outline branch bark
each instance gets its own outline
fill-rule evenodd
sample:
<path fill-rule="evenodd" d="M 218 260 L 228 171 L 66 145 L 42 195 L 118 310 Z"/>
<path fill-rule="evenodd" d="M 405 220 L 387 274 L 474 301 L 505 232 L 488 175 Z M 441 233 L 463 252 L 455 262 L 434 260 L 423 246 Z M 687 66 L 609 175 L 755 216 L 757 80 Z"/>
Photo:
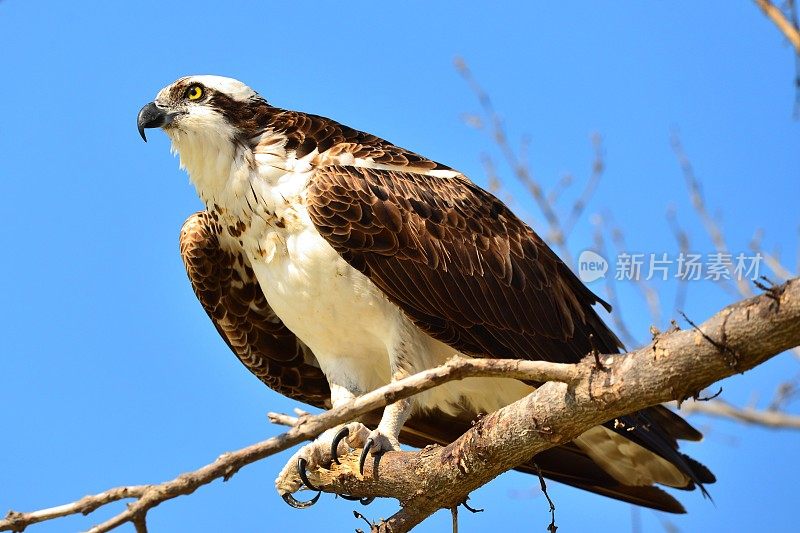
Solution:
<path fill-rule="evenodd" d="M 364 478 L 357 474 L 357 459 L 353 453 L 337 468 L 309 472 L 311 480 L 326 491 L 362 497 L 377 496 L 398 498 L 403 507 L 388 520 L 374 526 L 373 531 L 407 531 L 439 509 L 453 508 L 464 502 L 471 491 L 544 450 L 572 440 L 582 432 L 605 421 L 655 404 L 690 398 L 712 383 L 753 367 L 775 355 L 800 344 L 800 280 L 794 279 L 765 293 L 727 307 L 695 329 L 659 334 L 650 345 L 631 353 L 604 356 L 600 367 L 591 356 L 575 366 L 538 361 L 488 360 L 455 358 L 441 367 L 425 371 L 362 396 L 350 404 L 315 416 L 301 416 L 287 433 L 221 456 L 211 464 L 161 484 L 117 488 L 62 506 L 30 513 L 11 512 L 0 523 L 0 531 L 22 531 L 27 525 L 71 514 L 90 513 L 109 502 L 131 497 L 137 498 L 124 512 L 90 529 L 91 533 L 104 533 L 130 521 L 143 531 L 147 512 L 157 505 L 178 496 L 188 494 L 218 478 L 228 479 L 244 466 L 318 435 L 322 431 L 398 400 L 455 379 L 477 376 L 506 377 L 546 383 L 529 396 L 479 420 L 472 429 L 447 447 L 430 447 L 417 452 L 390 452 L 380 460 L 380 475 L 374 477 L 371 463 L 366 465 Z"/>
<path fill-rule="evenodd" d="M 449 446 L 427 448 L 418 452 L 390 452 L 380 460 L 378 477 L 368 463 L 363 479 L 358 473 L 354 456 L 330 470 L 319 470 L 311 474 L 311 481 L 324 490 L 361 497 L 370 496 L 392 497 L 400 500 L 402 507 L 395 515 L 374 527 L 373 532 L 406 532 L 439 509 L 453 507 L 464 501 L 471 491 L 544 450 L 571 440 L 590 428 L 624 414 L 672 400 L 684 401 L 718 380 L 747 370 L 800 343 L 800 280 L 795 279 L 768 292 L 727 307 L 696 328 L 661 334 L 647 346 L 629 354 L 605 356 L 601 370 L 590 357 L 576 366 L 581 378 L 572 384 L 549 382 L 523 399 L 479 420 L 472 429 Z"/>
<path fill-rule="evenodd" d="M 359 397 L 351 403 L 315 416 L 301 416 L 290 430 L 283 434 L 233 452 L 222 454 L 213 462 L 195 471 L 183 474 L 172 480 L 159 484 L 113 488 L 96 495 L 90 495 L 71 503 L 25 514 L 11 510 L 0 523 L 0 531 L 22 531 L 31 524 L 79 513 L 88 514 L 109 503 L 129 498 L 137 498 L 125 511 L 90 529 L 88 533 L 104 533 L 130 521 L 141 528 L 148 511 L 159 504 L 182 495 L 191 494 L 200 487 L 220 478 L 227 481 L 242 467 L 287 449 L 303 441 L 312 439 L 331 427 L 353 420 L 364 414 L 450 381 L 472 377 L 505 377 L 542 382 L 553 380 L 570 382 L 578 377 L 576 366 L 540 361 L 499 360 L 454 358 L 443 365 L 395 382 Z"/>

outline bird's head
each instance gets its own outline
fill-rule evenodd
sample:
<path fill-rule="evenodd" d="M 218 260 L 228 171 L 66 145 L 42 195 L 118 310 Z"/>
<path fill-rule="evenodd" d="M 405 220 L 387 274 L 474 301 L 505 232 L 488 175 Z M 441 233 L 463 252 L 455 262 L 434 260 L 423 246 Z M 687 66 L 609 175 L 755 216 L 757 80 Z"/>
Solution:
<path fill-rule="evenodd" d="M 249 147 L 253 138 L 258 138 L 268 124 L 273 108 L 253 90 L 241 82 L 230 78 L 204 75 L 184 77 L 165 87 L 157 94 L 156 98 L 141 109 L 137 118 L 138 130 L 145 142 L 145 128 L 162 128 L 171 139 L 172 151 L 179 154 L 181 167 L 186 169 L 201 196 L 206 200 L 214 196 L 223 188 L 233 165 L 241 164 L 240 149 Z"/>
<path fill-rule="evenodd" d="M 140 109 L 137 119 L 137 124 L 140 135 L 146 142 L 145 128 L 162 128 L 170 137 L 178 145 L 182 137 L 218 136 L 230 141 L 244 134 L 258 124 L 254 124 L 263 107 L 268 107 L 266 101 L 247 85 L 235 79 L 208 75 L 195 75 L 181 78 L 160 90 L 155 99 Z"/>

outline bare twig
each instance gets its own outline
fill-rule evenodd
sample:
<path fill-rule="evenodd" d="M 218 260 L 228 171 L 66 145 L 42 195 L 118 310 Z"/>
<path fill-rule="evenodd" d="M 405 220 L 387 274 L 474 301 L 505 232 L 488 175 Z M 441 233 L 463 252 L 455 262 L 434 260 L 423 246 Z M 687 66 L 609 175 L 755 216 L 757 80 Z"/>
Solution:
<path fill-rule="evenodd" d="M 594 148 L 595 156 L 592 165 L 590 176 L 579 198 L 575 200 L 569 215 L 563 227 L 564 239 L 568 238 L 593 195 L 600 181 L 605 168 L 601 134 L 595 133 L 592 137 L 592 144 Z"/>
<path fill-rule="evenodd" d="M 559 218 L 553 207 L 548 201 L 539 182 L 535 180 L 530 169 L 514 150 L 511 146 L 502 121 L 495 109 L 489 96 L 476 81 L 463 58 L 456 58 L 454 63 L 457 70 L 469 85 L 477 97 L 485 115 L 487 121 L 491 126 L 491 134 L 494 141 L 500 150 L 516 178 L 525 186 L 543 215 L 548 225 L 547 240 L 559 249 L 560 253 L 567 264 L 571 264 L 571 254 L 566 246 L 565 235 Z"/>
<path fill-rule="evenodd" d="M 779 411 L 783 408 L 798 396 L 800 395 L 800 375 L 791 380 L 780 384 L 777 388 L 774 396 L 767 409 L 771 411 Z"/>
<path fill-rule="evenodd" d="M 660 325 L 662 320 L 660 299 L 658 294 L 642 275 L 638 275 L 631 279 L 647 305 L 653 323 Z M 607 224 L 613 242 L 618 252 L 623 253 L 630 249 L 626 245 L 624 233 L 621 228 L 614 223 L 611 213 L 607 213 L 601 220 Z"/>
<path fill-rule="evenodd" d="M 763 12 L 775 25 L 793 46 L 796 54 L 800 55 L 800 31 L 796 21 L 790 22 L 781 10 L 777 7 L 769 0 L 755 0 L 756 4 Z"/>
<path fill-rule="evenodd" d="M 795 53 L 795 100 L 794 117 L 796 118 L 800 117 L 800 54 Z M 797 4 L 796 0 L 786 0 L 790 21 L 795 30 L 800 30 L 800 18 L 798 14 Z"/>
<path fill-rule="evenodd" d="M 678 244 L 680 252 L 685 258 L 690 250 L 690 243 L 688 235 L 678 222 L 674 206 L 667 209 L 666 217 L 673 234 Z M 677 284 L 676 292 L 673 307 L 673 315 L 680 309 L 684 309 L 688 290 L 687 278 L 683 277 L 679 277 Z"/>
<path fill-rule="evenodd" d="M 604 279 L 605 283 L 606 298 L 612 307 L 614 311 L 610 316 L 616 331 L 625 345 L 631 347 L 636 346 L 640 343 L 632 334 L 624 321 L 615 286 L 614 277 L 613 273 L 607 273 Z M 609 257 L 602 231 L 603 220 L 599 215 L 592 218 L 592 222 L 594 226 L 594 234 L 593 232 L 594 243 L 597 253 L 604 257 Z"/>
<path fill-rule="evenodd" d="M 125 499 L 142 497 L 150 487 L 149 485 L 138 485 L 110 489 L 98 494 L 86 496 L 74 502 L 28 513 L 21 513 L 10 511 L 4 519 L 0 521 L 0 530 L 21 531 L 26 527 L 33 524 L 75 514 L 88 514 L 105 505 Z"/>
<path fill-rule="evenodd" d="M 778 429 L 800 429 L 800 416 L 773 410 L 761 410 L 748 407 L 738 408 L 720 399 L 715 399 L 707 402 L 684 402 L 680 408 L 683 413 L 693 414 L 697 413 L 722 418 L 730 419 L 749 424 Z"/>
<path fill-rule="evenodd" d="M 709 213 L 703 196 L 700 182 L 696 176 L 691 162 L 685 152 L 677 132 L 673 132 L 671 136 L 671 144 L 682 171 L 693 207 L 698 214 L 717 252 L 726 255 L 730 254 L 724 235 L 716 220 Z M 747 297 L 754 294 L 745 279 L 734 279 L 736 290 L 743 296 Z M 734 278 L 732 265 L 727 265 L 728 276 L 719 278 L 720 285 L 732 291 L 730 287 L 732 278 Z"/>
<path fill-rule="evenodd" d="M 270 422 L 277 425 L 282 425 L 284 426 L 293 427 L 297 425 L 300 418 L 285 414 L 273 412 L 269 412 L 267 416 Z"/>
<path fill-rule="evenodd" d="M 495 110 L 490 97 L 477 82 L 463 58 L 456 58 L 455 65 L 457 70 L 467 82 L 477 97 L 485 116 L 485 120 L 470 114 L 468 121 L 471 125 L 481 128 L 485 122 L 491 125 L 491 135 L 517 180 L 527 189 L 548 224 L 546 240 L 556 247 L 567 264 L 573 263 L 571 253 L 566 244 L 567 239 L 586 207 L 597 187 L 605 167 L 602 146 L 602 137 L 598 134 L 593 135 L 592 139 L 595 155 L 592 165 L 590 176 L 580 196 L 574 202 L 565 223 L 562 222 L 555 208 L 555 201 L 563 190 L 572 182 L 572 175 L 566 175 L 559 180 L 553 190 L 546 195 L 540 182 L 534 178 L 527 157 L 529 141 L 526 137 L 522 139 L 519 150 L 515 151 L 509 140 L 502 120 Z M 491 166 L 490 187 L 497 186 L 500 182 Z"/>
<path fill-rule="evenodd" d="M 31 513 L 18 513 L 11 511 L 6 518 L 0 521 L 0 531 L 20 531 L 30 524 L 72 514 L 87 514 L 108 503 L 127 498 L 138 498 L 125 511 L 90 529 L 89 533 L 104 533 L 128 522 L 141 521 L 149 510 L 161 503 L 179 496 L 190 494 L 200 487 L 220 478 L 227 480 L 244 466 L 274 454 L 318 435 L 323 431 L 381 407 L 449 381 L 471 377 L 502 377 L 543 382 L 553 379 L 571 383 L 578 376 L 575 365 L 535 361 L 466 359 L 457 357 L 442 366 L 419 373 L 366 394 L 347 405 L 313 416 L 301 417 L 302 421 L 285 433 L 239 450 L 223 454 L 215 461 L 197 470 L 160 484 L 130 487 L 120 487 L 61 506 Z M 276 418 L 287 423 L 290 419 L 284 415 Z"/>
<path fill-rule="evenodd" d="M 551 520 L 546 529 L 550 533 L 556 533 L 557 527 L 555 523 L 555 512 L 556 508 L 554 504 L 547 491 L 546 483 L 541 471 L 538 465 L 534 463 L 540 483 L 540 490 L 544 495 L 549 505 L 549 511 L 551 516 Z"/>
<path fill-rule="evenodd" d="M 564 191 L 572 184 L 574 180 L 574 176 L 570 173 L 565 173 L 559 179 L 547 195 L 547 201 L 552 205 L 556 205 L 559 198 Z"/>
<path fill-rule="evenodd" d="M 759 229 L 755 233 L 749 244 L 749 248 L 754 252 L 761 255 L 764 259 L 765 262 L 772 272 L 782 280 L 789 279 L 795 276 L 789 269 L 788 267 L 784 266 L 776 255 L 771 254 L 765 250 L 762 245 L 763 235 L 763 230 Z"/>
<path fill-rule="evenodd" d="M 732 305 L 693 330 L 675 331 L 657 336 L 656 342 L 628 355 L 607 356 L 600 371 L 590 356 L 578 365 L 560 364 L 539 361 L 451 359 L 446 364 L 396 382 L 358 398 L 350 404 L 315 416 L 304 416 L 287 433 L 222 456 L 209 465 L 159 485 L 119 488 L 58 508 L 31 513 L 10 513 L 0 524 L 0 530 L 19 530 L 38 521 L 94 510 L 108 502 L 132 496 L 138 498 L 125 511 L 91 529 L 91 533 L 107 532 L 129 521 L 141 530 L 148 511 L 164 501 L 189 493 L 218 478 L 228 479 L 244 466 L 314 436 L 331 427 L 450 380 L 478 376 L 524 379 L 545 383 L 528 396 L 511 405 L 481 418 L 468 432 L 446 448 L 430 447 L 418 452 L 389 452 L 381 460 L 381 476 L 373 476 L 368 461 L 364 478 L 353 474 L 358 467 L 358 454 L 352 453 L 330 470 L 320 469 L 308 473 L 314 483 L 326 490 L 360 497 L 377 496 L 398 498 L 404 507 L 389 519 L 372 526 L 373 531 L 406 531 L 440 508 L 452 508 L 465 501 L 470 492 L 502 472 L 516 466 L 545 449 L 567 442 L 599 423 L 657 403 L 691 397 L 714 381 L 747 369 L 800 342 L 800 280 L 792 280 L 766 294 Z M 734 352 L 738 358 L 733 366 L 722 351 Z M 289 422 L 286 416 L 274 419 Z"/>
<path fill-rule="evenodd" d="M 503 182 L 499 177 L 493 160 L 489 154 L 481 154 L 481 162 L 487 177 L 487 183 L 489 191 L 503 201 L 507 206 L 512 207 L 518 211 L 525 211 L 524 206 L 519 206 L 515 199 L 504 187 Z"/>
<path fill-rule="evenodd" d="M 763 230 L 758 229 L 755 233 L 749 244 L 750 249 L 754 252 L 761 255 L 769 268 L 777 276 L 784 280 L 793 278 L 796 275 L 790 272 L 789 268 L 783 265 L 778 258 L 773 255 L 768 253 L 762 247 Z M 800 360 L 800 348 L 795 348 L 791 351 L 797 359 Z M 800 254 L 800 246 L 798 250 Z"/>

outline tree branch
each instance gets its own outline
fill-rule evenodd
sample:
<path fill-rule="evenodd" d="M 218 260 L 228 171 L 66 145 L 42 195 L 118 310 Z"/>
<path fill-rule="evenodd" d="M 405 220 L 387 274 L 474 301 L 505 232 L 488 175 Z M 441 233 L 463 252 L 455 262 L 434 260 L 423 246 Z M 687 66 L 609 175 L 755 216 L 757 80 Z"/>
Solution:
<path fill-rule="evenodd" d="M 107 504 L 125 499 L 142 497 L 151 486 L 145 485 L 112 488 L 99 494 L 86 496 L 75 502 L 27 513 L 9 512 L 4 520 L 0 520 L 0 530 L 22 531 L 26 527 L 33 524 L 75 514 L 88 514 Z"/>
<path fill-rule="evenodd" d="M 482 376 L 521 379 L 546 383 L 527 397 L 481 419 L 465 434 L 447 447 L 429 447 L 417 452 L 389 452 L 380 461 L 380 476 L 373 477 L 372 465 L 367 463 L 364 477 L 357 474 L 357 454 L 348 455 L 341 466 L 309 472 L 312 481 L 327 491 L 361 497 L 376 496 L 399 498 L 403 508 L 388 520 L 375 525 L 374 531 L 407 531 L 439 509 L 456 507 L 465 501 L 471 491 L 544 450 L 572 440 L 586 430 L 608 420 L 655 404 L 690 398 L 715 381 L 750 368 L 800 343 L 800 280 L 794 279 L 761 295 L 727 307 L 696 328 L 659 335 L 647 346 L 629 354 L 604 355 L 601 367 L 590 356 L 577 365 L 532 361 L 453 358 L 444 365 L 396 382 L 358 398 L 350 404 L 315 416 L 273 417 L 274 421 L 297 424 L 284 434 L 222 456 L 210 464 L 162 484 L 117 488 L 62 506 L 29 513 L 10 512 L 0 523 L 0 530 L 21 531 L 30 524 L 71 514 L 90 513 L 103 505 L 126 498 L 138 498 L 123 512 L 89 530 L 93 533 L 107 532 L 129 521 L 144 532 L 147 512 L 162 502 L 192 492 L 218 478 L 228 479 L 244 466 L 318 435 L 324 430 L 391 403 L 454 379 Z"/>
<path fill-rule="evenodd" d="M 788 20 L 782 11 L 768 0 L 755 0 L 755 2 L 762 11 L 775 25 L 784 35 L 790 42 L 795 49 L 796 54 L 800 55 L 800 30 Z"/>
<path fill-rule="evenodd" d="M 728 255 L 729 249 L 725 236 L 717 220 L 709 213 L 700 181 L 696 175 L 691 161 L 684 150 L 678 133 L 673 131 L 670 141 L 674 153 L 681 168 L 691 200 L 692 206 L 699 216 L 707 233 L 711 239 L 718 253 Z M 733 275 L 733 265 L 727 266 L 728 276 L 718 280 L 721 286 L 730 288 L 732 284 L 741 295 L 747 297 L 752 296 L 753 292 L 746 280 Z M 731 294 L 736 294 L 731 290 Z"/>
<path fill-rule="evenodd" d="M 517 179 L 528 191 L 548 223 L 548 233 L 545 238 L 561 252 L 563 258 L 568 265 L 572 263 L 570 251 L 566 245 L 565 234 L 561 221 L 553 206 L 548 200 L 539 181 L 535 179 L 531 170 L 513 149 L 508 139 L 504 124 L 499 115 L 495 110 L 490 97 L 477 82 L 463 58 L 457 57 L 454 62 L 455 67 L 458 72 L 465 80 L 476 95 L 488 122 L 491 126 L 491 136 Z M 603 166 L 595 166 L 596 178 L 599 179 Z"/>
<path fill-rule="evenodd" d="M 422 372 L 395 382 L 359 397 L 351 403 L 315 416 L 301 416 L 288 432 L 236 451 L 223 454 L 213 462 L 197 470 L 160 484 L 115 488 L 96 495 L 87 496 L 73 503 L 30 513 L 9 512 L 5 519 L 0 520 L 0 531 L 21 531 L 31 524 L 78 513 L 88 514 L 109 503 L 128 498 L 137 498 L 125 511 L 90 529 L 88 533 L 104 533 L 130 521 L 140 529 L 144 527 L 144 518 L 150 509 L 170 499 L 192 493 L 198 488 L 220 478 L 227 481 L 244 466 L 289 448 L 301 442 L 314 438 L 327 429 L 355 419 L 361 415 L 450 381 L 473 377 L 504 377 L 541 382 L 553 380 L 567 382 L 577 379 L 577 368 L 573 365 L 537 361 L 470 359 L 455 357 L 442 366 Z M 279 415 L 282 422 L 296 422 L 283 416 Z"/>
<path fill-rule="evenodd" d="M 445 447 L 430 447 L 418 452 L 391 452 L 384 455 L 379 464 L 380 475 L 376 477 L 369 463 L 362 478 L 357 474 L 356 456 L 329 470 L 321 469 L 311 473 L 311 481 L 324 490 L 361 497 L 376 496 L 398 498 L 403 506 L 396 514 L 372 529 L 381 532 L 406 532 L 438 509 L 454 507 L 464 500 L 468 494 L 503 472 L 520 464 L 546 449 L 568 442 L 590 428 L 627 413 L 672 400 L 683 401 L 720 379 L 743 372 L 800 343 L 800 280 L 795 279 L 766 293 L 727 307 L 696 328 L 669 332 L 658 336 L 647 346 L 630 354 L 605 356 L 600 370 L 590 358 L 575 366 L 581 378 L 572 384 L 549 382 L 523 399 L 481 419 L 457 441 Z"/>
<path fill-rule="evenodd" d="M 749 407 L 739 408 L 719 399 L 705 402 L 695 402 L 687 403 L 682 406 L 682 412 L 689 414 L 697 413 L 721 418 L 725 418 L 749 424 L 778 429 L 800 429 L 800 416 L 770 409 L 762 410 Z"/>

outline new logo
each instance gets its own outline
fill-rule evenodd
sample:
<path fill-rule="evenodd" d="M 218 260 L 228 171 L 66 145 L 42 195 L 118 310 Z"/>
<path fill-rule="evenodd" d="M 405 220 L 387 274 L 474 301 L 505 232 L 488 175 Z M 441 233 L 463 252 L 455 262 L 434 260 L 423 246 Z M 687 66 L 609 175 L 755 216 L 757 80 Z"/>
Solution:
<path fill-rule="evenodd" d="M 592 282 L 598 279 L 603 278 L 608 270 L 608 263 L 605 258 L 593 251 L 589 250 L 585 250 L 580 255 L 578 259 L 578 276 L 580 280 L 586 283 Z"/>

